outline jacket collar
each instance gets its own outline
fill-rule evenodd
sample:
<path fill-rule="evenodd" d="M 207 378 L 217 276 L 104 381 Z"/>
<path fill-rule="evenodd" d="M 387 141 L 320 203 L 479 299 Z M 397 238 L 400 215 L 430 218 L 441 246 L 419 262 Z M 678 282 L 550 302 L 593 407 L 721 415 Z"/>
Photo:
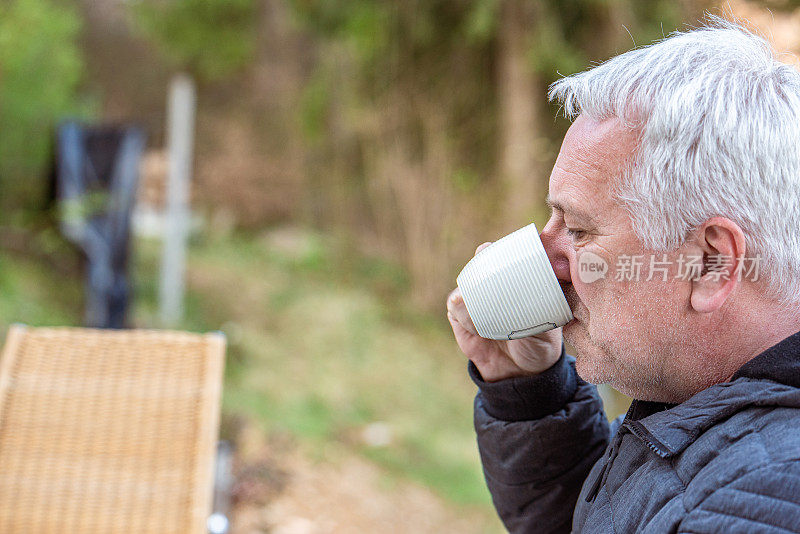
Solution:
<path fill-rule="evenodd" d="M 666 458 L 680 453 L 703 432 L 718 422 L 749 406 L 782 406 L 800 408 L 800 331 L 766 350 L 748 362 L 735 373 L 730 381 L 709 387 L 679 405 L 668 405 L 634 400 L 622 426 L 644 441 L 654 452 Z"/>
<path fill-rule="evenodd" d="M 800 388 L 800 331 L 786 338 L 743 365 L 732 377 L 732 381 L 742 377 L 757 379 L 764 379 Z"/>

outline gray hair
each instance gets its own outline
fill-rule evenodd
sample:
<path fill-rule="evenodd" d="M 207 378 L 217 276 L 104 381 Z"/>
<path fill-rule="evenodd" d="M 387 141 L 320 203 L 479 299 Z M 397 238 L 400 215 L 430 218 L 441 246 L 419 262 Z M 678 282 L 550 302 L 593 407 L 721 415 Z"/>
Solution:
<path fill-rule="evenodd" d="M 639 147 L 615 184 L 613 194 L 629 213 L 635 231 L 646 247 L 658 250 L 673 250 L 683 244 L 689 232 L 713 216 L 725 216 L 738 224 L 746 235 L 747 257 L 760 256 L 761 275 L 767 283 L 768 295 L 785 304 L 800 302 L 800 87 L 800 72 L 778 60 L 765 40 L 737 24 L 711 16 L 709 25 L 687 32 L 676 32 L 653 44 L 623 53 L 589 70 L 559 80 L 550 86 L 549 97 L 562 103 L 565 115 L 571 119 L 582 113 L 596 120 L 616 117 L 639 133 Z"/>

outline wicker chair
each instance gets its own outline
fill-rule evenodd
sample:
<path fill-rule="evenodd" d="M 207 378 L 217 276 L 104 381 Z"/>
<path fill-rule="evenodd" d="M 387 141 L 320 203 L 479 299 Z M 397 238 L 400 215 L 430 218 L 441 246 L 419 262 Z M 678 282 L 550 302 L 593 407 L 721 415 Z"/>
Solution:
<path fill-rule="evenodd" d="M 0 534 L 91 533 L 203 533 L 211 510 L 225 340 L 221 334 L 200 335 L 181 332 L 10 327 L 0 362 Z"/>

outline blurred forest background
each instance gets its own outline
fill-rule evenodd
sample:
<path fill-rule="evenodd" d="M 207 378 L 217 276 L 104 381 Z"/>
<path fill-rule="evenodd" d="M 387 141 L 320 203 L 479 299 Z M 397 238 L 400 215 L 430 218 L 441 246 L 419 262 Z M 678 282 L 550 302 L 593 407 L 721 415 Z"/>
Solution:
<path fill-rule="evenodd" d="M 81 257 L 58 236 L 50 194 L 54 127 L 67 116 L 102 122 L 132 122 L 143 126 L 148 137 L 139 202 L 160 208 L 165 170 L 165 102 L 169 80 L 177 71 L 191 74 L 199 88 L 191 205 L 195 219 L 187 269 L 187 314 L 180 328 L 225 331 L 229 340 L 223 430 L 239 449 L 238 532 L 494 532 L 500 530 L 484 487 L 471 427 L 472 388 L 443 316 L 444 298 L 476 245 L 534 221 L 541 226 L 548 219 L 544 201 L 549 173 L 568 123 L 544 97 L 551 81 L 698 22 L 705 10 L 742 16 L 770 35 L 779 49 L 796 52 L 800 44 L 800 1 L 609 0 L 1 0 L 0 15 L 0 324 L 81 324 Z M 158 240 L 141 233 L 134 245 L 132 326 L 157 327 Z"/>

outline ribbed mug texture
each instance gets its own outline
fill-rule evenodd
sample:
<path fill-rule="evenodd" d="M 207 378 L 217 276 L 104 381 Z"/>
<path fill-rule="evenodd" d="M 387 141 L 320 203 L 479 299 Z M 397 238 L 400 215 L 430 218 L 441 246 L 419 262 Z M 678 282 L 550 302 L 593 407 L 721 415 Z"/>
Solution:
<path fill-rule="evenodd" d="M 572 320 L 573 316 L 551 266 L 534 224 L 530 224 L 500 239 L 484 249 L 468 262 L 456 279 L 467 308 L 480 337 L 502 340 L 515 339 L 535 335 L 564 325 Z"/>

